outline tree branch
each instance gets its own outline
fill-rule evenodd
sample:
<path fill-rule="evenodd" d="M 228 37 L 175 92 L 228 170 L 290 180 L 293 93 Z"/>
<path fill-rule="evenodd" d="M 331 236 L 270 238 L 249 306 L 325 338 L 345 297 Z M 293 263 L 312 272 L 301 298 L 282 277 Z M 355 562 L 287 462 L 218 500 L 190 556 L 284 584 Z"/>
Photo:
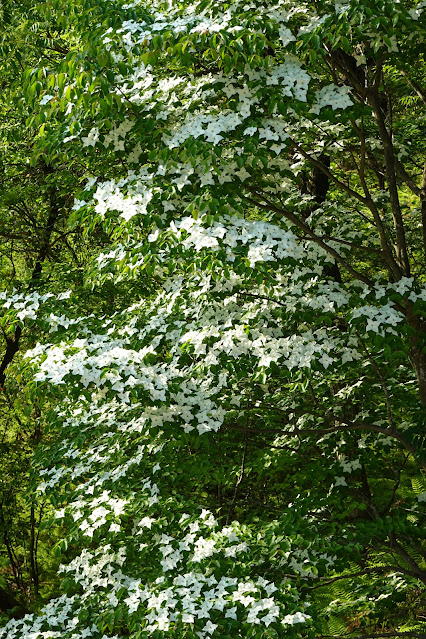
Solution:
<path fill-rule="evenodd" d="M 394 571 L 399 572 L 403 572 L 405 575 L 405 571 L 400 569 L 400 567 L 396 567 L 393 565 L 388 565 L 384 566 L 380 566 L 369 568 L 356 572 L 337 576 L 329 579 L 325 578 L 323 582 L 314 585 L 306 588 L 308 590 L 312 590 L 320 588 L 331 584 L 337 581 L 347 579 L 368 575 L 377 572 L 377 573 Z"/>
<path fill-rule="evenodd" d="M 371 197 L 364 196 L 349 187 L 335 176 L 327 167 L 309 154 L 298 144 L 290 138 L 291 144 L 300 152 L 302 156 L 318 168 L 332 181 L 350 196 L 355 198 L 370 210 L 373 216 L 375 225 L 379 236 L 380 242 L 385 260 L 389 267 L 398 281 L 401 276 L 400 266 L 395 262 L 389 247 L 386 236 L 385 229 L 376 205 Z"/>
<path fill-rule="evenodd" d="M 314 231 L 303 221 L 290 211 L 277 207 L 274 203 L 267 199 L 263 193 L 260 193 L 253 188 L 246 185 L 246 188 L 255 195 L 263 199 L 268 204 L 264 204 L 246 195 L 243 195 L 246 199 L 255 205 L 265 210 L 271 210 L 281 215 L 286 218 L 305 233 L 317 244 L 329 254 L 351 274 L 357 279 L 364 282 L 370 289 L 374 286 L 373 282 L 368 278 L 354 269 L 338 252 L 323 241 L 321 237 L 316 235 Z"/>

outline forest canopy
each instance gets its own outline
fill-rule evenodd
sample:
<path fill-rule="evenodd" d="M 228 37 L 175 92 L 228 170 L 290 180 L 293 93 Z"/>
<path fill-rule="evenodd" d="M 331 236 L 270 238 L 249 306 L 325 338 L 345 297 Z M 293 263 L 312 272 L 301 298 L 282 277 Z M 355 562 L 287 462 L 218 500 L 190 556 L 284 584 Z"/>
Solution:
<path fill-rule="evenodd" d="M 0 270 L 0 423 L 0 639 L 135 639 L 333 638 L 426 637 L 425 446 L 426 404 L 426 2 L 389 0 L 307 1 L 282 0 L 186 1 L 60 0 L 4 2 L 0 10 Z"/>

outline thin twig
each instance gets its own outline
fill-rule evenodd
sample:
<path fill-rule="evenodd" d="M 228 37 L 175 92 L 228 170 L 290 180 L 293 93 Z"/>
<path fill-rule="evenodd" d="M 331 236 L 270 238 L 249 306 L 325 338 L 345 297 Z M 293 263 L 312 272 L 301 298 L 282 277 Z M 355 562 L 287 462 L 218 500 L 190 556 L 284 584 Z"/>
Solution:
<path fill-rule="evenodd" d="M 394 421 L 393 421 L 391 405 L 389 392 L 387 388 L 385 380 L 377 364 L 374 360 L 361 336 L 357 332 L 357 337 L 363 349 L 366 354 L 368 359 L 373 367 L 379 378 L 382 387 L 384 392 L 387 412 L 388 420 L 390 425 L 393 430 L 395 429 Z"/>
<path fill-rule="evenodd" d="M 369 568 L 356 572 L 337 576 L 333 578 L 328 579 L 324 577 L 324 581 L 320 583 L 308 587 L 307 590 L 311 590 L 323 587 L 331 584 L 337 581 L 347 579 L 364 576 L 376 572 L 384 572 L 395 571 L 399 572 L 401 570 L 392 565 L 388 565 L 384 566 L 380 566 Z"/>
<path fill-rule="evenodd" d="M 226 525 L 229 524 L 233 515 L 237 498 L 239 486 L 243 480 L 245 472 L 245 463 L 248 445 L 248 432 L 247 434 L 248 429 L 246 427 L 245 434 L 245 441 L 242 459 L 241 465 L 240 472 L 235 485 L 233 497 L 232 501 L 229 507 L 227 516 L 226 521 Z"/>

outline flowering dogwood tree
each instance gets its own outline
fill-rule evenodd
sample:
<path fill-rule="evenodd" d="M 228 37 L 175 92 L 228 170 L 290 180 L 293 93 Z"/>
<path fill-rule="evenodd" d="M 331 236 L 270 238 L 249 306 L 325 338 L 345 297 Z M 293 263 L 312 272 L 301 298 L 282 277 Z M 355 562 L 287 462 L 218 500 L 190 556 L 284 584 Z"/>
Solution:
<path fill-rule="evenodd" d="M 47 338 L 26 354 L 22 370 L 30 394 L 46 393 L 53 405 L 48 442 L 37 452 L 38 492 L 49 497 L 55 511 L 45 527 L 62 524 L 67 533 L 60 546 L 63 593 L 36 614 L 12 621 L 0 631 L 1 638 L 242 637 L 423 636 L 426 579 L 424 445 L 426 390 L 425 332 L 426 174 L 424 170 L 424 5 L 386 0 L 335 2 L 250 1 L 138 2 L 52 0 L 45 5 L 45 18 L 68 31 L 74 48 L 59 65 L 28 71 L 24 91 L 37 137 L 33 156 L 53 165 L 71 158 L 85 167 L 69 223 L 89 234 L 101 228 L 108 240 L 86 274 L 86 292 L 126 285 L 125 302 L 101 314 L 85 314 L 85 299 L 74 291 L 0 294 L 6 321 L 44 328 Z"/>

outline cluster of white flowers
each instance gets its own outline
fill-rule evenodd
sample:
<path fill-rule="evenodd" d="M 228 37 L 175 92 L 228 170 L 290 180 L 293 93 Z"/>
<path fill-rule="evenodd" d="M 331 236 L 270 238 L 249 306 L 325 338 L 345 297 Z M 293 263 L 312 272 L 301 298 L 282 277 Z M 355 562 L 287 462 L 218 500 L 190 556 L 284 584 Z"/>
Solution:
<path fill-rule="evenodd" d="M 214 78 L 210 76 L 210 83 L 205 86 L 210 87 L 212 82 L 221 85 L 221 91 L 229 98 L 239 97 L 235 111 L 230 110 L 188 113 L 183 121 L 173 126 L 171 133 L 163 135 L 163 141 L 169 149 L 180 146 L 190 137 L 202 137 L 208 142 L 216 144 L 222 140 L 224 135 L 236 129 L 244 120 L 252 115 L 252 108 L 259 103 L 258 91 L 260 86 L 279 86 L 281 94 L 305 102 L 307 98 L 307 93 L 310 77 L 303 69 L 300 62 L 293 56 L 287 55 L 284 62 L 272 68 L 270 72 L 254 72 L 247 69 L 245 73 L 249 76 L 250 88 L 245 83 L 245 77 L 237 78 L 225 78 L 221 72 Z M 200 82 L 193 84 L 193 91 L 192 102 L 199 97 Z M 273 126 L 280 127 L 280 121 L 277 117 L 277 121 L 270 119 L 269 121 Z M 176 119 L 176 108 L 169 113 Z M 278 139 L 276 132 L 274 137 L 269 139 Z M 245 130 L 250 134 L 251 128 Z"/>
<path fill-rule="evenodd" d="M 280 622 L 285 625 L 306 622 L 311 618 L 301 609 L 288 612 L 271 595 L 279 590 L 274 584 L 260 577 L 253 581 L 232 576 L 232 564 L 228 564 L 227 576 L 215 577 L 213 573 L 198 565 L 219 554 L 228 561 L 249 550 L 247 543 L 241 541 L 240 535 L 244 534 L 237 522 L 221 529 L 209 510 L 203 510 L 197 519 L 184 513 L 180 521 L 181 535 L 173 537 L 160 531 L 165 522 L 154 517 L 144 516 L 136 522 L 132 536 L 141 553 L 148 552 L 151 559 L 158 548 L 158 563 L 164 576 L 172 573 L 167 581 L 162 575 L 149 584 L 143 584 L 140 578 L 129 577 L 126 573 L 126 549 L 122 546 L 116 551 L 109 545 L 102 545 L 95 550 L 83 549 L 82 553 L 60 569 L 83 588 L 82 604 L 90 607 L 92 594 L 103 592 L 104 605 L 113 610 L 121 601 L 127 606 L 130 615 L 139 610 L 144 610 L 144 629 L 148 632 L 171 629 L 176 622 L 195 625 L 199 637 L 219 636 L 221 625 L 228 618 L 268 627 L 271 623 Z M 89 527 L 95 530 L 111 512 L 116 517 L 126 510 L 126 501 L 114 498 L 105 489 L 98 497 L 76 500 L 67 507 L 75 521 L 80 522 L 79 527 L 86 535 Z M 67 633 L 71 626 L 77 637 L 91 636 L 100 637 L 99 630 L 94 626 L 82 626 L 77 617 L 67 624 L 63 615 L 63 628 Z M 21 628 L 16 621 L 17 630 L 31 631 L 42 627 L 45 617 L 32 624 L 33 620 L 26 618 Z M 84 478 L 80 478 L 82 491 L 86 494 L 92 492 Z M 75 449 L 66 452 L 67 458 L 75 458 L 79 452 Z M 120 528 L 113 524 L 109 528 L 110 533 L 117 533 Z M 98 455 L 97 462 L 99 466 L 105 466 L 105 459 Z M 89 420 L 98 419 L 90 408 Z M 55 624 L 49 616 L 48 627 L 54 628 Z M 56 616 L 57 604 L 53 602 L 49 605 L 54 607 Z M 87 505 L 93 510 L 88 515 Z M 104 443 L 105 450 L 112 448 Z M 61 518 L 64 514 L 63 510 L 58 513 Z"/>
<path fill-rule="evenodd" d="M 266 86 L 275 85 L 279 85 L 283 96 L 293 97 L 305 103 L 307 98 L 307 93 L 310 77 L 308 73 L 303 69 L 299 60 L 293 56 L 287 55 L 284 62 L 274 67 L 270 73 L 265 79 Z"/>
<path fill-rule="evenodd" d="M 353 105 L 353 102 L 349 96 L 350 87 L 344 85 L 340 86 L 334 84 L 328 85 L 316 92 L 314 104 L 311 108 L 311 113 L 319 113 L 321 109 L 327 106 L 331 106 L 333 110 L 340 109 L 345 109 L 348 107 Z"/>
<path fill-rule="evenodd" d="M 191 217 L 186 217 L 176 224 L 172 223 L 171 230 L 176 229 L 175 233 L 183 246 L 188 247 L 192 246 L 198 251 L 204 248 L 218 249 L 222 246 L 234 249 L 239 245 L 248 245 L 248 258 L 252 266 L 259 261 L 268 261 L 274 259 L 284 259 L 291 256 L 295 259 L 302 258 L 303 250 L 293 232 L 268 223 L 263 221 L 250 221 L 235 217 L 226 219 L 221 222 L 214 222 L 208 227 L 205 222 L 202 216 L 196 220 Z M 227 253 L 227 257 L 231 262 L 235 260 L 235 256 L 230 249 Z"/>
<path fill-rule="evenodd" d="M 38 292 L 26 293 L 17 293 L 15 290 L 10 293 L 4 291 L 0 293 L 0 305 L 5 309 L 14 309 L 16 311 L 16 317 L 21 320 L 27 319 L 36 319 L 38 315 L 37 311 L 39 310 L 41 305 L 49 299 L 55 297 L 52 293 L 40 294 Z M 65 299 L 61 295 L 58 299 Z"/>
<path fill-rule="evenodd" d="M 351 460 L 349 460 L 345 459 L 341 460 L 340 464 L 344 473 L 351 473 L 354 471 L 362 468 L 362 466 L 361 462 L 359 458 Z"/>
<path fill-rule="evenodd" d="M 77 639 L 83 639 L 89 637 L 99 638 L 100 634 L 96 626 L 90 623 L 82 630 L 78 630 L 78 612 L 80 608 L 80 602 L 78 597 L 62 595 L 60 598 L 54 599 L 44 606 L 40 614 L 36 615 L 27 615 L 20 619 L 13 619 L 4 627 L 0 629 L 0 639 L 13 639 L 16 637 L 30 639 L 61 639 L 65 636 Z"/>
<path fill-rule="evenodd" d="M 335 361 L 335 357 L 328 355 L 338 344 L 321 330 L 314 333 L 307 331 L 301 335 L 293 335 L 289 337 L 275 337 L 253 329 L 249 337 L 243 325 L 240 325 L 225 331 L 220 335 L 216 328 L 212 328 L 199 331 L 192 330 L 182 335 L 180 342 L 190 342 L 196 355 L 206 354 L 205 360 L 210 364 L 217 363 L 219 354 L 222 352 L 235 359 L 245 355 L 255 356 L 258 368 L 269 367 L 272 362 L 280 363 L 290 370 L 297 368 L 310 368 L 313 362 L 318 361 L 326 368 Z M 207 338 L 216 334 L 218 338 L 207 351 Z"/>
<path fill-rule="evenodd" d="M 413 20 L 417 21 L 420 17 L 425 9 L 426 5 L 426 2 L 423 1 L 418 3 L 416 7 L 410 10 L 409 9 L 409 14 L 412 18 Z"/>
<path fill-rule="evenodd" d="M 375 292 L 376 299 L 380 299 L 386 295 L 388 296 L 393 293 L 396 293 L 404 297 L 407 297 L 410 301 L 415 302 L 419 300 L 426 303 L 426 288 L 422 287 L 415 283 L 414 278 L 403 277 L 396 282 L 389 283 L 385 285 L 376 285 Z"/>
<path fill-rule="evenodd" d="M 364 330 L 383 334 L 387 332 L 395 334 L 394 327 L 404 320 L 404 315 L 399 311 L 395 307 L 390 301 L 388 304 L 381 306 L 377 306 L 367 305 L 354 309 L 351 314 L 351 321 L 359 317 L 367 318 L 366 329 Z"/>
<path fill-rule="evenodd" d="M 180 146 L 187 139 L 192 136 L 196 138 L 200 136 L 204 137 L 206 141 L 211 143 L 216 144 L 223 138 L 222 134 L 233 130 L 242 123 L 242 118 L 236 112 L 230 111 L 219 114 L 215 113 L 209 114 L 196 114 L 187 116 L 186 120 L 181 126 L 177 127 L 177 131 L 170 136 L 163 136 L 163 143 L 171 149 Z"/>
<path fill-rule="evenodd" d="M 49 293 L 41 294 L 36 291 L 29 293 L 19 293 L 14 290 L 10 293 L 4 291 L 0 293 L 0 307 L 7 310 L 9 309 L 19 320 L 31 319 L 35 320 L 40 314 L 44 314 L 46 307 L 45 302 L 54 300 L 61 301 L 69 299 L 71 295 L 70 290 L 57 294 Z M 68 326 L 79 322 L 80 320 L 72 319 L 68 319 L 63 316 L 61 317 L 51 314 L 45 318 L 52 327 L 52 330 L 57 330 L 53 327 L 62 324 Z"/>
<path fill-rule="evenodd" d="M 136 543 L 140 537 L 148 541 L 139 545 L 142 552 L 146 550 L 152 555 L 157 547 L 159 551 L 159 562 L 165 575 L 173 570 L 170 580 L 160 576 L 151 585 L 143 585 L 140 578 L 136 579 L 125 575 L 126 551 L 122 546 L 117 552 L 109 545 L 104 545 L 94 551 L 85 550 L 68 564 L 61 567 L 60 571 L 71 575 L 84 589 L 84 599 L 89 601 L 90 594 L 102 588 L 107 592 L 107 604 L 115 607 L 121 598 L 132 615 L 140 608 L 145 609 L 144 618 L 147 632 L 171 629 L 171 625 L 179 620 L 188 625 L 203 620 L 197 635 L 202 638 L 214 634 L 220 624 L 211 622 L 211 615 L 215 620 L 238 619 L 268 627 L 271 623 L 279 621 L 285 625 L 308 622 L 310 616 L 299 610 L 283 616 L 281 606 L 271 595 L 279 590 L 274 584 L 261 577 L 254 581 L 239 579 L 228 574 L 219 578 L 194 566 L 209 559 L 214 553 L 223 552 L 223 556 L 233 558 L 237 554 L 248 550 L 247 544 L 239 544 L 239 528 L 236 522 L 232 527 L 218 528 L 218 524 L 209 511 L 203 510 L 197 519 L 185 514 L 181 517 L 182 536 L 179 540 L 169 535 L 151 531 L 153 525 L 156 532 L 159 525 L 155 518 L 143 517 L 135 528 Z M 213 537 L 206 536 L 206 529 Z M 192 565 L 192 570 L 184 571 Z M 178 567 L 178 575 L 174 576 Z"/>
<path fill-rule="evenodd" d="M 106 148 L 113 144 L 113 151 L 123 151 L 125 147 L 124 146 L 124 141 L 129 131 L 133 128 L 135 123 L 130 120 L 124 120 L 119 126 L 114 128 L 104 137 L 103 144 Z"/>
<path fill-rule="evenodd" d="M 142 191 L 134 195 L 130 194 L 125 196 L 118 185 L 113 180 L 111 181 L 99 184 L 93 198 L 98 202 L 95 207 L 95 211 L 103 218 L 108 210 L 120 212 L 120 215 L 126 222 L 136 215 L 142 214 L 146 214 L 148 205 L 153 196 L 151 188 L 146 188 Z"/>

